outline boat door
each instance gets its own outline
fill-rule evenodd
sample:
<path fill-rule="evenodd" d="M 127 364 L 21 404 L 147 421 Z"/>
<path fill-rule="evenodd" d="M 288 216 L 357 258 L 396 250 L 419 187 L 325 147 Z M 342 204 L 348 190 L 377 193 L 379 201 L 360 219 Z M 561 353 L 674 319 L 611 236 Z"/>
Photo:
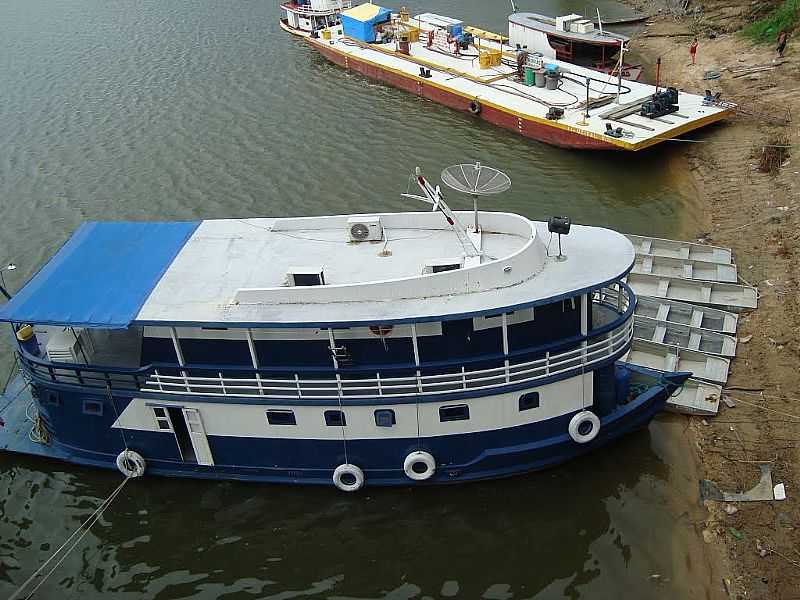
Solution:
<path fill-rule="evenodd" d="M 193 408 L 183 408 L 183 414 L 185 418 L 189 433 L 189 435 L 196 459 L 198 464 L 213 466 L 214 464 L 213 458 L 202 421 L 199 411 Z"/>

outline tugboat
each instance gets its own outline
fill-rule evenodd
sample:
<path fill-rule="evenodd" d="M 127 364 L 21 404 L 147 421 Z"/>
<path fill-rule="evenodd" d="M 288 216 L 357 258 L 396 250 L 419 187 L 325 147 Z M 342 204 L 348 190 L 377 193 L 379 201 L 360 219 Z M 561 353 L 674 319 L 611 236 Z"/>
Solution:
<path fill-rule="evenodd" d="M 525 12 L 516 12 L 509 16 L 509 40 L 510 44 L 544 56 L 549 59 L 555 59 L 593 69 L 617 77 L 619 66 L 619 54 L 626 52 L 630 40 L 627 36 L 602 29 L 602 22 L 598 22 L 598 27 L 590 20 L 576 14 L 561 16 L 554 18 L 535 13 Z M 623 79 L 637 81 L 641 77 L 642 69 L 641 64 L 628 64 L 623 61 L 621 74 Z"/>
<path fill-rule="evenodd" d="M 660 372 L 619 362 L 632 345 L 635 296 L 623 280 L 634 264 L 634 248 L 625 236 L 603 228 L 573 225 L 563 217 L 540 222 L 503 212 L 453 212 L 440 192 L 419 172 L 410 179 L 434 211 L 286 218 L 256 218 L 164 223 L 88 223 L 83 225 L 30 281 L 0 309 L 0 321 L 12 324 L 20 373 L 7 390 L 0 448 L 120 471 L 127 476 L 154 475 L 333 486 L 353 492 L 367 485 L 430 485 L 494 478 L 544 468 L 589 452 L 647 424 L 690 374 Z M 480 166 L 464 166 L 461 171 L 487 187 L 494 185 Z"/>
<path fill-rule="evenodd" d="M 342 11 L 351 8 L 352 4 L 351 0 L 293 0 L 280 5 L 284 15 L 280 20 L 280 27 L 290 33 L 302 37 L 308 37 L 322 29 L 340 24 L 339 16 Z"/>

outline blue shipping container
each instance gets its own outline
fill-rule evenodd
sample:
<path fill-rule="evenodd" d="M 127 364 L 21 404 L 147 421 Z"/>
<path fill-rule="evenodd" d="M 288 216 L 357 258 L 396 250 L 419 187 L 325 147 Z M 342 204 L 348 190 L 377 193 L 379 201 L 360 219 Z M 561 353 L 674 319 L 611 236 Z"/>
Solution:
<path fill-rule="evenodd" d="M 375 26 L 379 24 L 388 22 L 391 17 L 391 10 L 375 5 L 368 4 L 366 5 L 361 5 L 341 13 L 341 21 L 344 35 L 365 42 L 370 43 L 375 41 Z"/>

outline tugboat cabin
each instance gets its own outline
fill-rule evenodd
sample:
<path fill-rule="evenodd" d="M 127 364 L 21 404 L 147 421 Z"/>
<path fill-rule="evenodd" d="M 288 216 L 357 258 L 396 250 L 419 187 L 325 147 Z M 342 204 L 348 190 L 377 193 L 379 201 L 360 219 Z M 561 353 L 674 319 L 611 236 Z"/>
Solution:
<path fill-rule="evenodd" d="M 283 15 L 280 21 L 281 27 L 290 33 L 303 37 L 307 37 L 323 29 L 340 24 L 340 15 L 342 11 L 349 9 L 352 5 L 352 0 L 292 0 L 281 5 Z"/>
<path fill-rule="evenodd" d="M 589 68 L 616 76 L 620 49 L 627 49 L 630 38 L 624 35 L 604 30 L 597 29 L 592 21 L 579 15 L 573 14 L 554 18 L 535 13 L 523 12 L 509 15 L 509 44 L 540 54 L 546 58 L 555 59 Z M 623 64 L 622 78 L 635 81 L 641 76 L 642 70 L 640 65 Z"/>

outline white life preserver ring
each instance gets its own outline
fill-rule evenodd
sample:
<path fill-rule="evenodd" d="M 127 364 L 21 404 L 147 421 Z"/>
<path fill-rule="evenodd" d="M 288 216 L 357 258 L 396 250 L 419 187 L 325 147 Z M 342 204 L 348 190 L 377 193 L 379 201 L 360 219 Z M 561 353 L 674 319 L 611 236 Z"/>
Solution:
<path fill-rule="evenodd" d="M 146 469 L 146 463 L 143 457 L 133 450 L 126 449 L 119 453 L 116 459 L 116 465 L 120 472 L 127 477 L 134 478 L 141 477 L 144 473 Z"/>
<path fill-rule="evenodd" d="M 406 475 L 411 479 L 417 481 L 423 481 L 428 479 L 435 473 L 436 465 L 434 457 L 429 453 L 422 451 L 416 451 L 409 454 L 404 461 L 403 467 Z"/>
<path fill-rule="evenodd" d="M 333 481 L 336 487 L 342 491 L 351 492 L 357 491 L 364 485 L 365 479 L 363 471 L 357 466 L 347 463 L 338 466 L 334 471 L 333 476 Z"/>
<path fill-rule="evenodd" d="M 600 420 L 593 412 L 584 410 L 574 415 L 570 421 L 568 428 L 569 434 L 575 442 L 582 444 L 592 441 L 597 435 L 600 429 Z"/>

